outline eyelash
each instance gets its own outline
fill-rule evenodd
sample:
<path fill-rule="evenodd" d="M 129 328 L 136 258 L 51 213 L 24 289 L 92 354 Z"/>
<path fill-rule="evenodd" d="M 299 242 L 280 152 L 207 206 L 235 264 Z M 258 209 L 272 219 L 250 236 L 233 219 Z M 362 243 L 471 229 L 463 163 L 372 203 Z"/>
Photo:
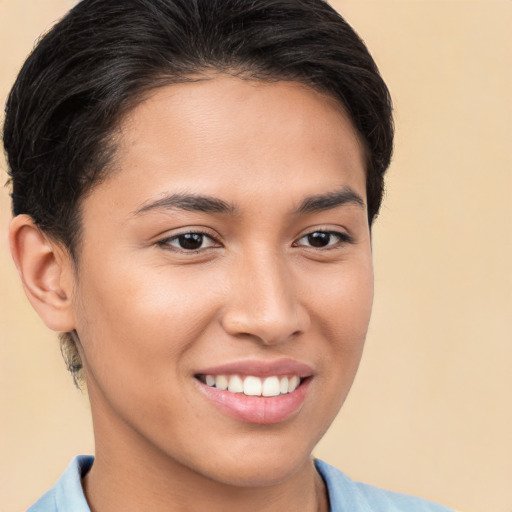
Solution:
<path fill-rule="evenodd" d="M 217 247 L 221 244 L 217 241 L 214 237 L 207 233 L 199 231 L 189 231 L 166 238 L 156 243 L 160 246 L 170 250 L 187 254 L 196 254 L 209 249 Z M 330 230 L 324 230 L 318 229 L 303 235 L 291 245 L 295 247 L 303 246 L 311 248 L 315 250 L 331 250 L 346 244 L 351 244 L 354 242 L 352 237 L 346 233 Z M 201 246 L 206 238 L 212 243 L 209 247 L 200 247 L 196 249 L 189 249 L 182 247 L 173 246 L 171 242 L 175 241 L 179 243 L 179 239 L 183 237 L 191 237 L 195 235 L 201 237 Z M 337 242 L 333 244 L 328 243 L 326 246 L 317 246 L 311 245 L 311 239 L 309 240 L 310 245 L 306 245 L 298 244 L 301 240 L 315 235 L 327 236 L 337 238 Z M 329 237 L 329 242 L 331 241 Z"/>
<path fill-rule="evenodd" d="M 187 254 L 194 254 L 198 253 L 207 249 L 213 248 L 219 245 L 219 243 L 214 237 L 207 233 L 199 231 L 188 231 L 163 239 L 156 244 L 167 249 Z M 176 247 L 170 244 L 174 241 L 179 241 L 180 238 L 194 235 L 201 237 L 201 246 L 204 239 L 208 239 L 213 244 L 209 247 L 201 247 L 197 249 L 188 249 L 181 247 Z"/>
<path fill-rule="evenodd" d="M 311 237 L 314 235 L 327 235 L 330 237 L 336 237 L 338 241 L 334 244 L 329 244 L 325 246 L 320 247 L 316 247 L 311 245 L 305 247 L 311 247 L 315 249 L 322 250 L 327 250 L 334 249 L 343 245 L 353 243 L 353 238 L 349 235 L 347 233 L 330 230 L 324 230 L 318 229 L 311 232 L 305 234 L 301 237 L 292 245 L 295 247 L 299 246 L 299 241 L 305 238 Z"/>

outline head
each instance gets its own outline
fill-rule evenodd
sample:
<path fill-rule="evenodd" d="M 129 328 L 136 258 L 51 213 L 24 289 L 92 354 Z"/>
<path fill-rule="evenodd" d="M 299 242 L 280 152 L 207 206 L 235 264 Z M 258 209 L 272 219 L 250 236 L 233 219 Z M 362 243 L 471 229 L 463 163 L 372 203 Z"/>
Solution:
<path fill-rule="evenodd" d="M 166 162 L 182 162 L 173 178 L 178 187 L 164 201 L 182 201 L 181 210 L 223 215 L 242 210 L 245 203 L 252 215 L 270 206 L 250 198 L 250 190 L 275 191 L 281 183 L 303 214 L 315 212 L 314 203 L 343 202 L 358 211 L 363 208 L 367 233 L 378 213 L 383 193 L 383 177 L 391 158 L 393 132 L 390 97 L 375 64 L 359 37 L 327 3 L 321 0 L 125 0 L 115 1 L 83 0 L 44 36 L 26 61 L 8 99 L 4 129 L 4 144 L 10 169 L 14 216 L 26 215 L 62 260 L 70 261 L 73 270 L 66 279 L 73 283 L 75 318 L 81 310 L 82 321 L 56 322 L 52 328 L 63 331 L 62 344 L 71 372 L 80 380 L 83 356 L 93 360 L 100 347 L 101 329 L 90 325 L 85 283 L 91 274 L 90 258 L 102 261 L 87 245 L 88 236 L 126 199 L 126 212 L 136 204 L 122 184 L 136 183 L 142 172 L 155 188 L 148 187 L 146 199 L 153 197 L 153 207 L 138 203 L 139 215 L 150 215 L 163 205 L 154 205 L 167 186 L 165 171 L 154 174 L 144 168 L 142 155 L 160 155 Z M 291 172 L 284 157 L 274 176 L 269 173 L 271 162 L 248 165 L 249 172 L 233 164 L 238 157 L 220 143 L 205 155 L 185 137 L 189 127 L 201 127 L 207 135 L 205 146 L 219 133 L 239 147 L 251 139 L 266 154 L 271 154 L 270 141 L 280 136 L 278 127 L 295 123 L 288 115 L 298 108 L 296 137 L 311 151 L 300 161 L 310 161 L 314 179 L 302 167 Z M 277 347 L 277 339 L 301 338 L 316 315 L 303 309 L 274 304 L 273 309 L 294 319 L 273 336 L 244 325 L 246 317 L 233 307 L 233 290 L 227 292 L 226 275 L 212 277 L 217 291 L 225 291 L 221 326 L 227 338 L 260 338 L 265 346 Z M 181 276 L 183 286 L 198 284 L 193 280 L 212 266 L 211 262 L 230 244 L 223 237 L 241 240 L 232 228 L 231 235 L 210 232 L 185 235 L 176 232 L 157 243 L 182 250 L 184 244 L 211 244 L 196 263 L 194 278 Z M 358 363 L 369 315 L 370 286 L 361 301 L 361 324 L 349 330 L 358 342 L 338 403 L 316 429 L 315 439 L 323 432 L 347 393 Z M 204 355 L 211 326 L 207 321 L 200 330 L 181 334 L 200 341 L 193 353 L 202 368 L 212 363 Z M 336 183 L 335 163 L 328 159 L 339 151 L 347 156 L 346 169 L 358 169 L 333 191 L 330 187 Z M 199 195 L 219 201 L 192 207 L 186 194 L 196 183 L 210 183 Z M 269 272 L 288 294 L 288 283 L 301 282 L 269 262 Z M 229 155 L 224 167 L 198 172 L 209 157 L 219 163 L 222 155 Z M 149 319 L 157 309 L 155 294 L 141 294 L 148 306 L 144 313 Z M 244 126 L 244 118 L 258 126 L 257 120 L 268 114 L 268 121 L 252 132 Z M 306 237 L 308 246 L 316 243 L 309 233 L 296 232 L 293 244 Z M 246 287 L 251 285 L 247 272 L 258 275 L 258 268 L 239 272 Z M 149 291 L 143 275 L 133 277 L 134 286 Z M 368 263 L 366 250 L 361 280 L 368 284 Z M 335 337 L 336 326 L 324 325 L 326 338 Z M 317 276 L 325 288 L 335 274 Z M 257 182 L 250 181 L 260 164 L 263 171 Z M 284 128 L 283 145 L 291 142 L 293 136 Z M 312 154 L 318 155 L 326 171 L 313 163 Z M 82 337 L 95 340 L 84 350 Z M 336 243 L 337 234 L 331 234 L 326 246 Z M 138 294 L 135 289 L 119 288 L 118 292 Z M 294 350 L 280 354 L 302 359 Z M 214 119 L 208 126 L 202 126 L 210 112 Z M 117 303 L 108 317 L 122 319 L 116 313 Z M 243 358 L 239 343 L 232 351 Z M 154 143 L 163 132 L 166 142 Z M 315 133 L 305 129 L 310 119 Z M 305 200 L 304 190 L 313 190 Z M 159 169 L 156 159 L 150 168 Z M 279 163 L 279 146 L 274 161 Z M 170 114 L 161 120 L 161 111 Z M 142 180 L 135 188 L 144 189 Z M 335 300 L 336 293 L 325 292 Z M 147 332 L 149 338 L 160 334 Z M 315 265 L 307 272 L 316 273 Z"/>

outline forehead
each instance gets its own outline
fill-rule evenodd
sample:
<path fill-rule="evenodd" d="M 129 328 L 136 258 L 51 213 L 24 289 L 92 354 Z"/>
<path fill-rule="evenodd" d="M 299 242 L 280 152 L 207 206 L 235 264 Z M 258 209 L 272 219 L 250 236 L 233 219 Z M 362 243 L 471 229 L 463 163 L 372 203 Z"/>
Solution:
<path fill-rule="evenodd" d="M 365 198 L 365 177 L 363 147 L 352 124 L 339 102 L 302 84 L 291 82 L 263 82 L 220 75 L 195 82 L 167 86 L 154 91 L 125 117 L 120 127 L 116 157 L 117 172 L 104 185 L 124 195 L 117 202 L 135 202 L 143 197 L 152 198 L 161 193 L 178 192 L 196 192 L 222 198 L 229 195 L 229 202 L 244 201 L 255 196 L 256 190 L 263 197 L 276 197 L 276 193 L 285 191 L 299 200 L 306 187 L 310 194 L 325 193 L 326 186 L 339 188 L 348 184 Z"/>

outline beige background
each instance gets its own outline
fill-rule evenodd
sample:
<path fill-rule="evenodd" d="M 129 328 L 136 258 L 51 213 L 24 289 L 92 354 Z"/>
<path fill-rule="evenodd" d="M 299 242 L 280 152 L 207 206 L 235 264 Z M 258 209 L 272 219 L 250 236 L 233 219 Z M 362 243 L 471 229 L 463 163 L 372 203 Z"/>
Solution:
<path fill-rule="evenodd" d="M 376 302 L 365 355 L 352 392 L 343 411 L 315 452 L 354 478 L 399 491 L 420 495 L 469 512 L 512 512 L 512 110 L 512 36 L 512 1 L 343 1 L 333 2 L 368 43 L 392 92 L 396 107 L 397 140 L 395 157 L 389 173 L 387 198 L 374 232 L 376 279 Z M 9 205 L 7 190 L 0 191 L 0 512 L 22 511 L 53 483 L 74 454 L 92 452 L 93 447 L 87 400 L 74 389 L 62 363 L 55 335 L 45 329 L 22 294 L 6 245 Z M 1 104 L 34 39 L 74 3 L 69 0 L 0 0 L 0 100 Z"/>

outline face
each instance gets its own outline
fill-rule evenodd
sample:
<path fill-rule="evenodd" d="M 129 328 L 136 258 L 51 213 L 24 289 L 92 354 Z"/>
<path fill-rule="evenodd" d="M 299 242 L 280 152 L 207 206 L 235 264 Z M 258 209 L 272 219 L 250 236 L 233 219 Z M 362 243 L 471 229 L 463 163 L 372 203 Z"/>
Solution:
<path fill-rule="evenodd" d="M 176 467 L 226 484 L 258 486 L 280 482 L 299 469 L 334 418 L 347 395 L 359 363 L 370 314 L 373 288 L 370 238 L 367 218 L 363 151 L 351 124 L 336 101 L 295 82 L 266 83 L 219 76 L 204 81 L 161 88 L 132 111 L 122 124 L 115 172 L 83 201 L 83 239 L 73 305 L 98 444 L 96 453 L 121 451 L 124 457 Z"/>

